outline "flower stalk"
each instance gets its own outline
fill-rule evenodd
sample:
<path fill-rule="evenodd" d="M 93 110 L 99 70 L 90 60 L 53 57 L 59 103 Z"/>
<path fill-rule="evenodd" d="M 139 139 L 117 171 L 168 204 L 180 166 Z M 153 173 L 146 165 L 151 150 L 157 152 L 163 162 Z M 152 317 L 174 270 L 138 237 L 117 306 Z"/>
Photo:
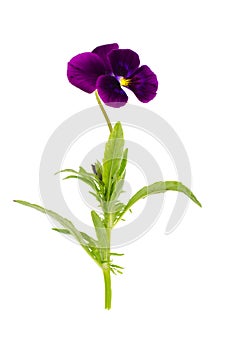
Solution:
<path fill-rule="evenodd" d="M 112 125 L 108 116 L 104 108 L 100 98 L 96 89 L 95 93 L 96 99 L 101 110 L 106 121 L 110 132 L 111 132 L 113 128 L 112 129 Z"/>

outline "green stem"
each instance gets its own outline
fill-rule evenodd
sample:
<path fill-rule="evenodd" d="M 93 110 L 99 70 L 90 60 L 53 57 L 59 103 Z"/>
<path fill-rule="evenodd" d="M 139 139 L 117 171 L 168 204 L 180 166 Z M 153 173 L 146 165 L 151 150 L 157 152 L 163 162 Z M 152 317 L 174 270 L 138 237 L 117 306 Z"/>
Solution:
<path fill-rule="evenodd" d="M 108 311 L 111 307 L 112 292 L 111 285 L 111 280 L 110 269 L 109 267 L 105 269 L 103 268 L 104 281 L 105 287 L 105 309 L 108 309 Z"/>
<path fill-rule="evenodd" d="M 112 292 L 111 285 L 111 281 L 110 260 L 110 247 L 112 224 L 112 214 L 104 211 L 105 220 L 106 226 L 107 244 L 108 242 L 107 247 L 105 251 L 105 263 L 103 263 L 102 267 L 103 271 L 105 288 L 105 309 L 110 309 L 111 307 Z M 105 119 L 107 123 L 110 133 L 111 133 L 113 129 L 109 118 L 105 110 L 101 100 L 98 94 L 97 89 L 95 92 L 96 99 Z"/>
<path fill-rule="evenodd" d="M 105 309 L 110 309 L 111 307 L 112 292 L 111 285 L 111 280 L 110 261 L 110 244 L 111 240 L 112 220 L 112 213 L 109 213 L 105 212 L 104 214 L 105 218 L 106 232 L 107 238 L 106 236 L 107 241 L 106 256 L 106 261 L 103 265 L 103 271 L 105 287 Z"/>
<path fill-rule="evenodd" d="M 100 98 L 96 89 L 95 94 L 96 98 L 99 106 L 103 114 L 108 126 L 110 133 L 112 130 L 112 126 L 109 118 L 104 108 Z"/>

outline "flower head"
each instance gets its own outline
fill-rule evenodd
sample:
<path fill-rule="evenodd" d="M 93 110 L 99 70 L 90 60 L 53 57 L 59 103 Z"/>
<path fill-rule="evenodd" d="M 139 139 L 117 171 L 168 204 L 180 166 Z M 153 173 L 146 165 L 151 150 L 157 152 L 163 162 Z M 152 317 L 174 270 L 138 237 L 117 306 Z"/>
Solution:
<path fill-rule="evenodd" d="M 91 52 L 82 53 L 72 58 L 68 64 L 68 68 L 67 75 L 70 83 L 88 93 L 91 93 L 97 90 L 100 97 L 105 104 L 115 107 L 120 107 L 126 104 L 129 98 L 123 88 L 131 90 L 141 102 L 146 103 L 152 100 L 156 95 L 158 87 L 158 83 L 156 75 L 151 70 L 148 66 L 144 65 L 140 66 L 140 60 L 137 53 L 129 49 L 120 49 L 117 43 L 97 47 Z"/>

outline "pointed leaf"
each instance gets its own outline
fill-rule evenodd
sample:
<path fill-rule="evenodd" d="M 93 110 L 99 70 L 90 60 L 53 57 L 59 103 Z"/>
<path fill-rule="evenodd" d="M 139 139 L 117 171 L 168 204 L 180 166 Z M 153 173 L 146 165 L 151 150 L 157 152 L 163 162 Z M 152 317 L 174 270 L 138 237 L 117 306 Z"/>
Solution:
<path fill-rule="evenodd" d="M 71 234 L 69 230 L 65 229 L 57 228 L 52 228 L 52 230 L 56 231 L 63 234 Z"/>
<path fill-rule="evenodd" d="M 72 236 L 78 241 L 86 252 L 93 258 L 95 262 L 99 265 L 101 264 L 101 261 L 99 261 L 96 255 L 92 253 L 85 241 L 86 239 L 82 237 L 82 233 L 76 229 L 72 222 L 58 214 L 50 210 L 48 210 L 36 204 L 33 204 L 25 201 L 19 200 L 14 200 L 14 202 L 30 207 L 50 216 L 51 217 L 57 221 L 60 225 L 64 227 L 65 231 L 69 231 Z M 55 229 L 58 230 L 60 229 Z"/>
<path fill-rule="evenodd" d="M 124 254 L 122 253 L 117 253 L 111 252 L 110 255 L 115 256 L 124 256 Z"/>
<path fill-rule="evenodd" d="M 14 200 L 14 202 L 30 207 L 39 211 L 43 213 L 48 215 L 54 219 L 66 229 L 70 231 L 70 232 L 80 243 L 84 243 L 83 241 L 80 233 L 73 224 L 72 222 L 56 213 L 50 210 L 48 210 L 38 205 L 29 203 L 29 202 L 18 200 Z"/>
<path fill-rule="evenodd" d="M 63 169 L 65 170 L 61 170 L 55 173 L 55 175 L 60 174 L 58 173 L 69 172 L 77 174 L 79 173 L 75 170 L 71 169 Z"/>
<path fill-rule="evenodd" d="M 79 177 L 75 175 L 70 175 L 62 179 L 65 180 L 73 178 L 78 179 Z"/>
<path fill-rule="evenodd" d="M 163 193 L 167 191 L 176 191 L 184 193 L 187 196 L 194 202 L 201 207 L 201 204 L 197 199 L 190 189 L 189 189 L 184 185 L 180 182 L 174 181 L 168 181 L 164 182 L 157 182 L 149 186 L 145 186 L 134 195 L 129 201 L 122 212 L 117 220 L 117 223 L 125 213 L 133 205 L 139 200 L 153 194 Z"/>
<path fill-rule="evenodd" d="M 124 178 L 125 176 L 125 171 L 127 163 L 128 149 L 129 148 L 126 148 L 123 153 L 123 154 L 119 170 L 118 175 L 120 178 Z"/>
<path fill-rule="evenodd" d="M 108 194 L 108 198 L 109 196 L 110 191 L 113 180 L 117 175 L 121 164 L 121 162 L 123 151 L 124 143 L 123 132 L 122 127 L 120 122 L 117 122 L 114 127 L 110 135 L 105 147 L 104 157 L 103 162 L 102 177 L 107 189 Z"/>

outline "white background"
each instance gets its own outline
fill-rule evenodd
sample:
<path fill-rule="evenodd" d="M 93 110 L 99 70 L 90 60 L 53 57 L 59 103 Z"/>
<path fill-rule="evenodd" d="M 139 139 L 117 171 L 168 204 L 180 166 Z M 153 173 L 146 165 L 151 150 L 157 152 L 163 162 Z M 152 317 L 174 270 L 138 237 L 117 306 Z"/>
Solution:
<path fill-rule="evenodd" d="M 232 70 L 230 1 L 144 1 L 140 3 L 121 1 L 27 1 L 7 1 L 1 10 L 1 63 L 0 67 L 1 99 L 1 230 L 0 259 L 1 275 L 0 344 L 2 350 L 25 349 L 102 349 L 106 347 L 112 349 L 142 348 L 163 350 L 178 349 L 232 349 L 232 303 L 231 270 L 232 266 L 231 199 L 231 92 Z M 126 267 L 124 276 L 113 278 L 113 309 L 109 312 L 103 309 L 103 279 L 100 271 L 79 247 L 50 230 L 50 224 L 45 216 L 12 203 L 12 199 L 17 198 L 39 203 L 38 174 L 40 158 L 46 142 L 56 127 L 72 114 L 95 104 L 94 97 L 76 89 L 68 83 L 66 76 L 66 62 L 80 52 L 92 50 L 95 46 L 118 41 L 121 48 L 131 48 L 140 54 L 141 62 L 150 66 L 157 74 L 159 81 L 159 96 L 146 107 L 162 116 L 176 129 L 188 152 L 193 172 L 193 189 L 203 204 L 203 210 L 191 203 L 183 222 L 169 237 L 163 234 L 170 210 L 165 208 L 157 225 L 142 239 L 122 249 L 125 254 L 122 264 Z M 140 105 L 131 94 L 130 102 Z M 166 202 L 175 198 L 168 193 Z"/>

